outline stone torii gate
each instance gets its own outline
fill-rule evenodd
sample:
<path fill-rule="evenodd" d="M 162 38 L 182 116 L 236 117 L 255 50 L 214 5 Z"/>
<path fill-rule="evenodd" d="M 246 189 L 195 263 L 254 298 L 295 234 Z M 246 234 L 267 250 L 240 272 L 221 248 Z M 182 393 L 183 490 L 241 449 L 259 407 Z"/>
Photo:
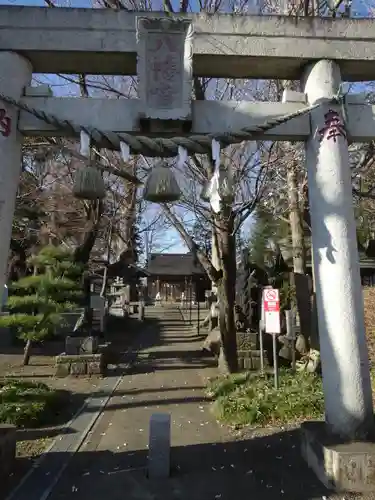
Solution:
<path fill-rule="evenodd" d="M 133 153 L 143 152 L 151 156 L 174 156 L 180 144 L 190 152 L 210 152 L 209 145 L 213 137 L 224 145 L 246 139 L 305 141 L 308 176 L 317 300 L 327 428 L 346 442 L 368 438 L 373 428 L 373 406 L 365 332 L 347 141 L 367 142 L 375 137 L 374 106 L 365 104 L 361 95 L 346 96 L 344 118 L 342 101 L 337 98 L 342 80 L 355 81 L 375 79 L 375 23 L 371 20 L 300 18 L 277 16 L 187 15 L 167 16 L 162 13 L 139 13 L 85 9 L 0 7 L 0 291 L 3 287 L 21 160 L 22 136 L 76 136 L 81 127 L 91 130 L 94 141 L 102 146 L 119 149 L 120 142 L 127 143 Z M 78 73 L 140 76 L 139 99 L 127 100 L 91 98 L 55 98 L 43 87 L 29 87 L 32 73 Z M 192 75 L 212 77 L 301 79 L 304 93 L 285 92 L 283 102 L 191 101 Z M 325 483 L 340 482 L 348 489 L 368 489 L 375 455 L 373 449 L 350 455 L 352 475 L 337 477 L 343 458 L 337 449 L 326 447 L 323 460 L 314 445 L 325 446 L 322 436 L 307 428 L 304 443 L 309 463 Z M 164 137 L 164 142 L 153 140 L 155 136 Z M 359 476 L 366 485 L 357 485 Z M 256 129 L 254 137 L 248 132 Z"/>

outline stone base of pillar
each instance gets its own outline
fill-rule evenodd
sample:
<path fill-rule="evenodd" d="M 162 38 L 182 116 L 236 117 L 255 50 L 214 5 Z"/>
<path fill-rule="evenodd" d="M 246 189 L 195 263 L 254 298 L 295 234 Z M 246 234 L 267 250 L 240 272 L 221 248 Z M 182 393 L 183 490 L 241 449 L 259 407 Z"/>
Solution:
<path fill-rule="evenodd" d="M 301 425 L 301 440 L 302 454 L 308 465 L 314 472 L 320 481 L 328 488 L 338 492 L 345 492 L 366 493 L 375 491 L 375 441 L 368 441 L 346 442 L 334 437 L 328 433 L 324 422 L 306 422 Z"/>

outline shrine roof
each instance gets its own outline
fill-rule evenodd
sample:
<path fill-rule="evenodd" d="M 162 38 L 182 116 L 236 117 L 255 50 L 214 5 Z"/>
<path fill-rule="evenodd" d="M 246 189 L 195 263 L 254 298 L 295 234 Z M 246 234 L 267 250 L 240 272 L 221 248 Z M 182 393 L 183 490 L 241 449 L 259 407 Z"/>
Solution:
<path fill-rule="evenodd" d="M 206 274 L 199 262 L 195 262 L 194 255 L 191 253 L 180 254 L 154 253 L 151 254 L 146 267 L 147 272 L 152 276 L 185 276 L 200 275 L 202 276 Z"/>
<path fill-rule="evenodd" d="M 116 261 L 108 266 L 108 272 L 107 277 L 109 278 L 120 277 L 126 280 L 135 280 L 149 276 L 147 270 L 132 264 L 127 264 L 120 261 Z M 98 276 L 102 276 L 104 272 L 104 266 L 95 272 Z"/>

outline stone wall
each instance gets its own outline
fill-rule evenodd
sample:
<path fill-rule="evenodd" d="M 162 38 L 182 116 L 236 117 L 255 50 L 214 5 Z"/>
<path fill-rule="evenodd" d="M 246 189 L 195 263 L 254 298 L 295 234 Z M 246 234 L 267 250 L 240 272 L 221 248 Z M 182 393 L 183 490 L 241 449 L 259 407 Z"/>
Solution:
<path fill-rule="evenodd" d="M 238 362 L 240 370 L 259 370 L 261 367 L 261 352 L 259 349 L 259 337 L 257 333 L 239 332 L 237 334 L 237 340 Z M 263 352 L 264 366 L 268 366 L 267 354 L 265 350 Z"/>
<path fill-rule="evenodd" d="M 97 353 L 95 354 L 85 354 L 71 355 L 63 354 L 55 357 L 55 375 L 58 377 L 65 377 L 70 375 L 75 376 L 105 375 L 106 367 L 105 358 L 103 353 Z"/>
<path fill-rule="evenodd" d="M 16 450 L 16 427 L 12 425 L 6 424 L 0 424 L 0 481 L 7 479 L 12 472 L 15 464 Z"/>
<path fill-rule="evenodd" d="M 237 342 L 238 362 L 240 370 L 259 370 L 261 367 L 261 352 L 259 349 L 258 333 L 237 332 Z M 221 340 L 220 339 L 220 333 L 218 329 L 213 329 L 208 335 L 203 344 L 203 348 L 216 356 L 219 356 Z M 267 352 L 263 350 L 264 367 L 268 366 L 268 361 Z"/>

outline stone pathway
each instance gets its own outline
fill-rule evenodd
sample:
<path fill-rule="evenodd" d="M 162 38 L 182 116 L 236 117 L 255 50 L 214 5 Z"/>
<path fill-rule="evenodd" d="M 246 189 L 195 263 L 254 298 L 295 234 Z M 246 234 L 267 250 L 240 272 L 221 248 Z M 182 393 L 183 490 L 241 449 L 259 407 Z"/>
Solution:
<path fill-rule="evenodd" d="M 214 421 L 209 410 L 209 403 L 203 394 L 207 378 L 215 373 L 211 360 L 201 356 L 201 342 L 188 324 L 184 323 L 178 310 L 169 306 L 164 308 L 147 308 L 147 314 L 160 320 L 161 327 L 145 333 L 139 340 L 138 353 L 133 372 L 123 378 L 97 424 L 79 450 L 73 457 L 52 491 L 46 491 L 39 500 L 91 499 L 96 500 L 199 500 L 241 498 L 264 500 L 284 498 L 290 500 L 331 498 L 327 492 L 309 471 L 301 459 L 297 431 L 279 433 L 243 441 L 235 441 L 224 428 Z M 165 412 L 171 414 L 172 428 L 172 474 L 170 479 L 161 481 L 148 481 L 146 473 L 149 418 L 154 412 Z"/>

